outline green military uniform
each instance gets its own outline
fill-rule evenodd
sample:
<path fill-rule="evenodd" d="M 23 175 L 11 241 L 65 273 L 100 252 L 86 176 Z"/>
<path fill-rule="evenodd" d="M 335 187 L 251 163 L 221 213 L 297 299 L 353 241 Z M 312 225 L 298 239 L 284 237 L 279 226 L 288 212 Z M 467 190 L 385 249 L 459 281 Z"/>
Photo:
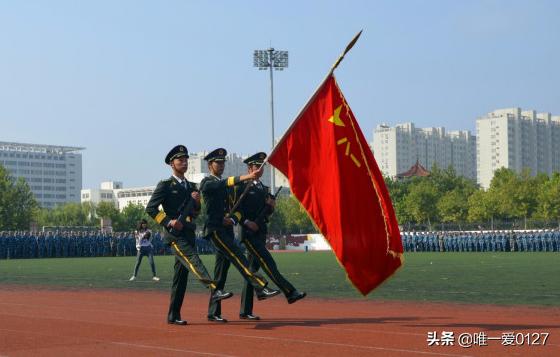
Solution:
<path fill-rule="evenodd" d="M 222 178 L 211 175 L 201 180 L 200 187 L 204 203 L 206 207 L 207 219 L 205 229 L 206 238 L 211 240 L 217 249 L 214 273 L 214 278 L 217 290 L 222 290 L 225 285 L 230 264 L 232 263 L 239 271 L 249 285 L 256 289 L 259 298 L 263 299 L 277 294 L 275 290 L 265 289 L 267 281 L 259 275 L 253 273 L 249 268 L 249 263 L 239 247 L 234 240 L 233 226 L 224 226 L 223 221 L 234 204 L 236 197 L 233 187 L 241 183 L 239 176 Z M 209 303 L 208 318 L 218 321 L 226 322 L 221 317 L 221 302 L 211 299 Z M 225 161 L 226 149 L 219 148 L 213 151 L 204 158 L 208 161 Z M 242 218 L 241 212 L 235 211 L 230 218 L 236 225 Z"/>
<path fill-rule="evenodd" d="M 261 266 L 269 278 L 277 285 L 287 298 L 290 304 L 304 297 L 305 293 L 300 292 L 287 280 L 283 276 L 278 270 L 277 266 L 272 256 L 266 247 L 266 239 L 268 218 L 274 209 L 266 203 L 267 198 L 272 197 L 269 188 L 259 181 L 255 181 L 251 183 L 246 183 L 238 190 L 244 190 L 246 185 L 250 185 L 245 197 L 241 202 L 240 207 L 244 220 L 253 221 L 258 225 L 258 230 L 254 232 L 244 225 L 242 227 L 242 241 L 247 249 L 247 254 L 251 270 L 257 272 Z M 254 291 L 253 287 L 248 284 L 244 284 L 241 297 L 240 316 L 245 318 L 252 316 L 253 318 L 258 319 L 253 313 L 253 295 Z M 244 162 L 249 165 L 261 165 L 266 157 L 266 154 L 261 152 L 247 158 Z"/>
<path fill-rule="evenodd" d="M 196 252 L 195 241 L 195 224 L 185 224 L 183 229 L 179 232 L 172 232 L 169 226 L 170 221 L 179 217 L 182 209 L 192 199 L 191 193 L 197 190 L 196 185 L 185 180 L 180 182 L 173 176 L 168 179 L 159 182 L 146 207 L 146 212 L 159 224 L 165 228 L 164 240 L 171 248 L 175 256 L 174 271 L 168 315 L 168 323 L 181 319 L 181 309 L 187 284 L 189 269 L 205 287 L 212 289 L 216 287 L 215 283 L 211 278 Z M 173 151 L 186 152 L 186 148 L 179 146 L 170 151 L 166 159 L 166 163 L 173 161 Z M 186 222 L 191 222 L 199 207 L 195 204 L 189 216 L 184 217 Z M 161 204 L 162 210 L 158 209 Z"/>

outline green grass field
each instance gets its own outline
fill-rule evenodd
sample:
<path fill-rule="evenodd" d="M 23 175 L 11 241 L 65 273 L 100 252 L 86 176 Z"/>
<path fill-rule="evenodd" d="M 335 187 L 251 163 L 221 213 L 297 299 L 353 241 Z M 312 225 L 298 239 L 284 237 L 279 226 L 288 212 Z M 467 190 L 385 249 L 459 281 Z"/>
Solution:
<path fill-rule="evenodd" d="M 405 265 L 388 281 L 369 295 L 367 299 L 422 301 L 441 301 L 467 303 L 555 306 L 560 306 L 560 253 L 407 253 L 405 257 Z M 39 286 L 49 288 L 98 288 L 155 290 L 168 291 L 172 274 L 173 256 L 157 256 L 155 260 L 161 282 L 151 282 L 151 274 L 147 259 L 143 260 L 137 281 L 129 282 L 135 259 L 133 257 L 0 260 L 0 286 L 12 285 Z M 344 272 L 330 251 L 307 253 L 279 253 L 273 254 L 281 271 L 297 288 L 308 292 L 311 297 L 363 299 L 347 280 Z M 240 292 L 241 275 L 232 266 L 226 288 L 234 292 Z M 205 292 L 204 288 L 190 274 L 188 291 Z M 201 256 L 209 271 L 213 270 L 214 256 Z"/>

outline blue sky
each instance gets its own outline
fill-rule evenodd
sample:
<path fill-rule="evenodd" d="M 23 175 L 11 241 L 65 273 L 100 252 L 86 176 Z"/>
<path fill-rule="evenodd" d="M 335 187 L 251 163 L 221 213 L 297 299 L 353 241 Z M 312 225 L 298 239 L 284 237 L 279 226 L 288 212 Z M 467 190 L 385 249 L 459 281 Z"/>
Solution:
<path fill-rule="evenodd" d="M 286 1 L 277 3 L 258 1 L 7 1 L 0 1 L 0 140 L 87 147 L 83 154 L 84 187 L 96 187 L 104 180 L 123 180 L 126 186 L 151 185 L 170 173 L 162 159 L 171 147 L 182 142 L 193 152 L 223 146 L 231 151 L 247 154 L 270 149 L 269 73 L 252 68 L 252 50 L 273 47 L 290 52 L 289 69 L 275 73 L 276 134 L 283 133 L 355 32 L 365 29 L 360 40 L 336 72 L 337 79 L 369 141 L 376 124 L 413 121 L 419 126 L 444 126 L 450 130 L 465 129 L 474 130 L 476 118 L 494 109 L 515 106 L 560 114 L 560 1 Z"/>

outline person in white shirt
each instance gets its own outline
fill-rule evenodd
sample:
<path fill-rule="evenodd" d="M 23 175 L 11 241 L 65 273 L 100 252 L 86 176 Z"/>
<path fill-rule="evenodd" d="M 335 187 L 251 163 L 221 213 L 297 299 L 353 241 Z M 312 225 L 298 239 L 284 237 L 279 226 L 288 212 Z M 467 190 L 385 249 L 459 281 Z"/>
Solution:
<path fill-rule="evenodd" d="M 146 256 L 148 257 L 152 272 L 153 275 L 152 280 L 159 281 L 159 277 L 157 277 L 155 265 L 153 257 L 153 250 L 151 230 L 147 226 L 147 221 L 143 218 L 138 224 L 137 230 L 135 233 L 137 253 L 136 261 L 133 276 L 128 280 L 132 281 L 136 280 L 139 268 L 143 257 Z"/>

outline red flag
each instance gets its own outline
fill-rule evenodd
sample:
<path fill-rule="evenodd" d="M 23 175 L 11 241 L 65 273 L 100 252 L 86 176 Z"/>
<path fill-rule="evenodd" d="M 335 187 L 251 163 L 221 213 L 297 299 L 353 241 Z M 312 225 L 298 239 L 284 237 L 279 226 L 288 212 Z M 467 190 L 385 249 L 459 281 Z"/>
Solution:
<path fill-rule="evenodd" d="M 289 179 L 291 189 L 330 244 L 340 264 L 344 267 L 351 282 L 362 294 L 366 295 L 390 276 L 400 267 L 403 249 L 397 221 L 387 189 L 371 150 L 334 78 L 331 74 L 295 121 L 271 154 L 268 160 Z"/>

